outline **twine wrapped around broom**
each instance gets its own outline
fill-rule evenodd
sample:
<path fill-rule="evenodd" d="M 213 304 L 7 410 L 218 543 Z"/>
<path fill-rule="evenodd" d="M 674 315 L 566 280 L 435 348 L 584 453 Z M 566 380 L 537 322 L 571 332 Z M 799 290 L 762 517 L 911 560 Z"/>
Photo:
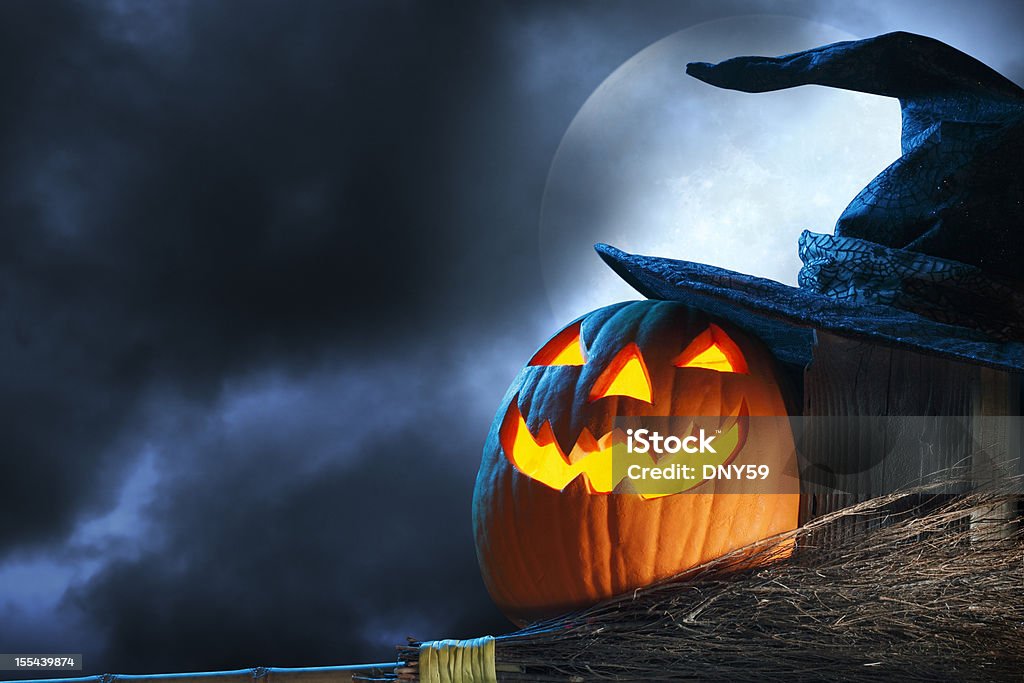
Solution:
<path fill-rule="evenodd" d="M 937 488 L 925 487 L 873 499 L 817 519 L 790 534 L 798 548 L 790 557 L 756 569 L 736 570 L 739 562 L 750 567 L 750 553 L 771 552 L 771 545 L 745 549 L 702 566 L 686 576 L 623 595 L 596 606 L 497 637 L 493 643 L 497 681 L 698 680 L 702 681 L 825 680 L 977 681 L 1024 680 L 1024 535 L 1019 524 L 1021 477 L 1011 477 L 999 485 L 956 497 L 936 495 Z M 399 648 L 398 680 L 419 681 L 421 642 L 412 642 Z"/>

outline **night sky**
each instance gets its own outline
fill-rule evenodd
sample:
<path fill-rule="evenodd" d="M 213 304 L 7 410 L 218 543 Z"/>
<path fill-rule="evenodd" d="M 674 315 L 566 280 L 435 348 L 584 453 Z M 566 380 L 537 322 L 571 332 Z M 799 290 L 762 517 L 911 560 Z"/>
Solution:
<path fill-rule="evenodd" d="M 861 37 L 898 29 L 930 34 L 973 54 L 1018 82 L 1024 81 L 1024 53 L 1018 46 L 1024 6 L 1014 2 L 823 2 L 466 3 L 358 1 L 0 2 L 0 652 L 84 653 L 87 673 L 135 673 L 388 661 L 407 634 L 421 638 L 470 637 L 512 628 L 490 603 L 478 573 L 470 526 L 471 491 L 483 441 L 500 398 L 521 364 L 560 324 L 543 283 L 538 224 L 547 171 L 563 134 L 588 95 L 627 58 L 670 33 L 713 19 L 766 12 L 813 19 Z"/>

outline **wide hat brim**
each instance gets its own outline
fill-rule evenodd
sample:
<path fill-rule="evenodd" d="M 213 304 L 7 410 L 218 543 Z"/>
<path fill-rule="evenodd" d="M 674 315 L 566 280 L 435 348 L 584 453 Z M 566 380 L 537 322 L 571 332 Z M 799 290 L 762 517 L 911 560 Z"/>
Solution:
<path fill-rule="evenodd" d="M 984 331 L 964 326 L 939 322 L 914 312 L 886 305 L 850 302 L 804 289 L 710 265 L 660 257 L 631 254 L 606 244 L 596 244 L 595 248 L 603 260 L 632 287 L 648 298 L 682 302 L 732 323 L 760 337 L 781 361 L 805 366 L 811 360 L 815 329 L 843 336 L 1005 370 L 1024 371 L 1024 342 L 995 339 Z"/>

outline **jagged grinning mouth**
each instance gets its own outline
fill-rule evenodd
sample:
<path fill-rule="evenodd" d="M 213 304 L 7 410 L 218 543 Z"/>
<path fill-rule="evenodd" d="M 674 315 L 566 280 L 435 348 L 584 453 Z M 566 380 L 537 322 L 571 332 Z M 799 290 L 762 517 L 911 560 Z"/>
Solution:
<path fill-rule="evenodd" d="M 694 456 L 686 453 L 664 455 L 656 461 L 651 453 L 628 453 L 625 447 L 626 435 L 618 426 L 597 439 L 585 426 L 567 456 L 559 445 L 548 420 L 543 423 L 535 436 L 529 429 L 518 407 L 518 396 L 511 401 L 500 431 L 500 441 L 507 458 L 521 473 L 556 490 L 562 490 L 580 476 L 591 493 L 631 492 L 635 489 L 624 474 L 628 465 L 661 466 L 675 462 L 684 463 L 693 461 Z M 747 436 L 749 419 L 746 405 L 743 401 L 736 413 L 723 421 L 726 428 L 716 435 L 715 446 L 717 453 L 702 461 L 715 465 L 729 464 L 743 447 Z M 690 482 L 681 481 L 671 494 L 691 489 L 701 484 L 702 480 Z M 670 493 L 641 491 L 640 495 L 647 498 L 661 497 Z M 618 460 L 617 467 L 613 467 L 613 449 Z"/>

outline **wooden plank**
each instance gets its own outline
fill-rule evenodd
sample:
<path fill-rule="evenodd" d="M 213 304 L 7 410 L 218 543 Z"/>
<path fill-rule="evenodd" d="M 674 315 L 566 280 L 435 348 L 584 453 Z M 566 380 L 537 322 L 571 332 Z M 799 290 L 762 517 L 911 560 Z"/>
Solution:
<path fill-rule="evenodd" d="M 981 368 L 924 354 L 867 343 L 819 332 L 815 336 L 813 359 L 804 374 L 804 415 L 810 418 L 801 445 L 801 467 L 804 483 L 800 521 L 805 521 L 852 504 L 917 483 L 936 479 L 936 474 L 957 467 L 969 474 L 973 390 Z M 961 421 L 942 419 L 948 416 L 965 416 Z M 857 530 L 851 527 L 839 531 L 845 533 Z"/>
<path fill-rule="evenodd" d="M 973 444 L 972 473 L 977 483 L 984 485 L 997 479 L 1021 473 L 1022 469 L 1019 457 L 1021 443 L 1020 420 L 1007 420 L 1005 416 L 1019 416 L 1021 412 L 1021 379 L 1019 375 L 983 368 L 980 373 L 973 397 Z M 1003 523 L 1018 515 L 1018 503 L 1009 501 L 984 516 L 976 514 L 971 519 L 972 536 L 979 540 L 1010 537 L 1015 527 Z"/>

